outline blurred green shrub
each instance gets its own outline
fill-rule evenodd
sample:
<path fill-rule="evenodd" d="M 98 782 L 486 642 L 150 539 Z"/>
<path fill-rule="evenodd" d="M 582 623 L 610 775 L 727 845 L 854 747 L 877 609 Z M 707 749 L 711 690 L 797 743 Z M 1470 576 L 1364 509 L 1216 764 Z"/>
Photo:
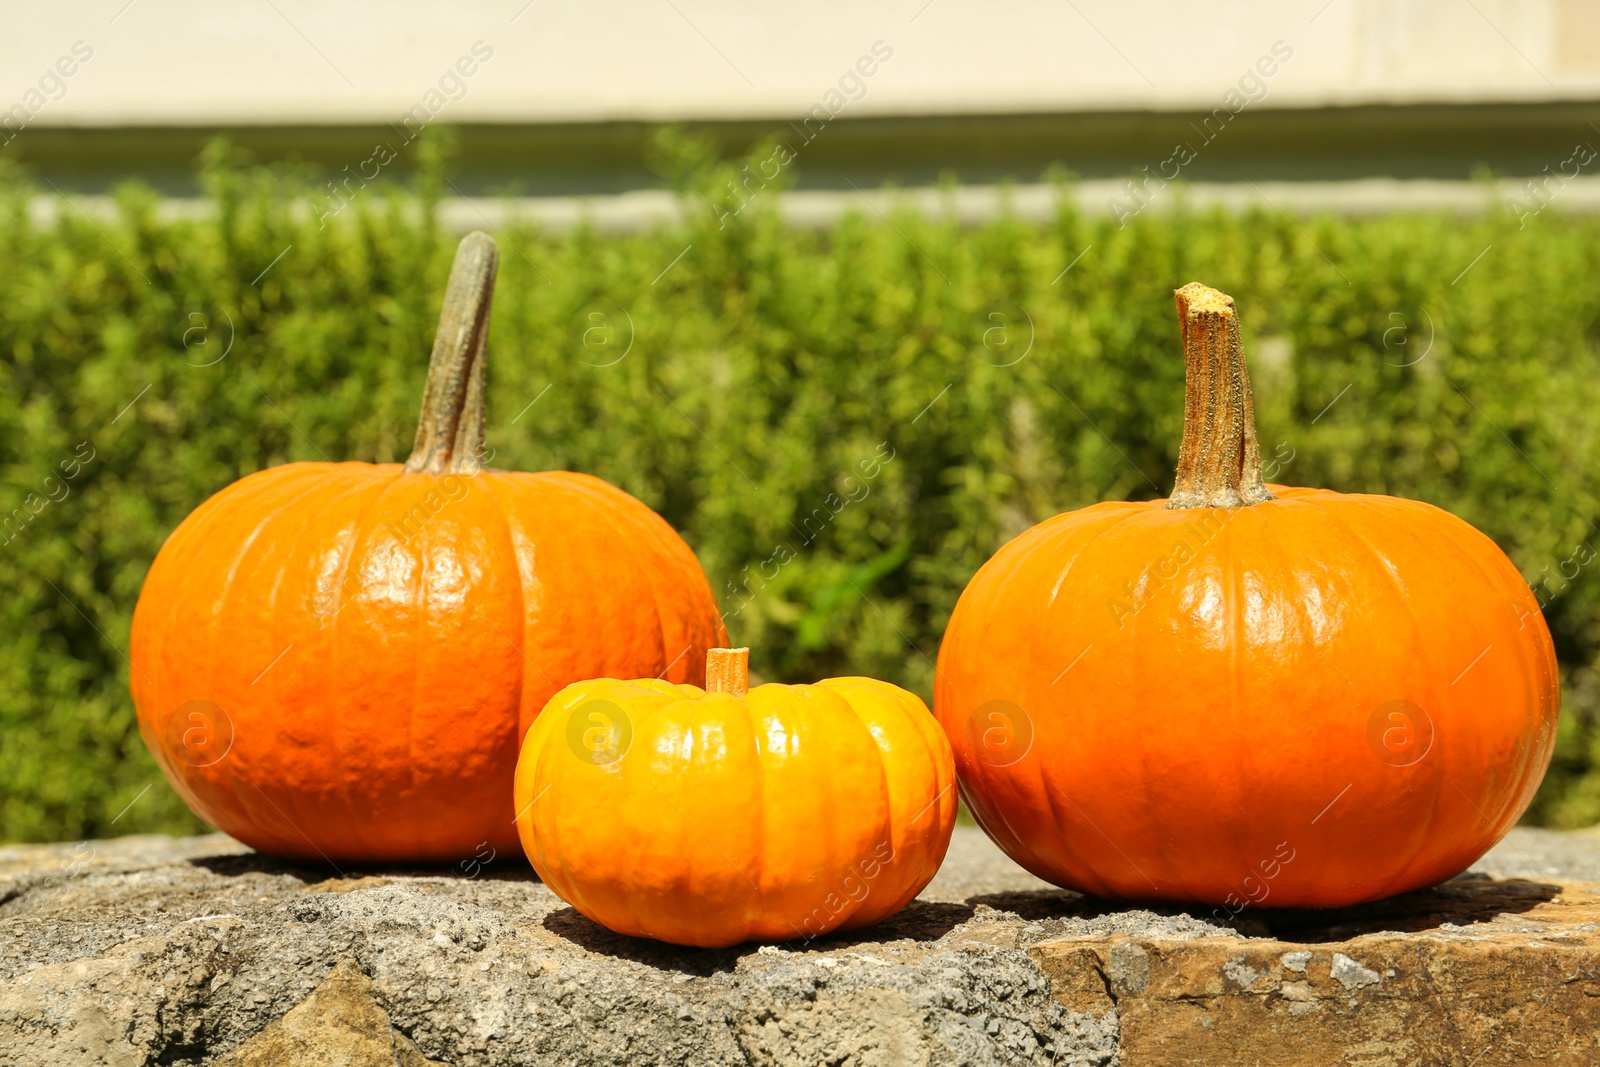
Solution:
<path fill-rule="evenodd" d="M 1177 457 L 1183 386 L 1171 289 L 1200 279 L 1237 297 L 1256 380 L 1263 452 L 1275 480 L 1421 498 L 1450 509 L 1496 538 L 1540 591 L 1569 682 L 1556 762 L 1530 818 L 1559 826 L 1600 820 L 1600 581 L 1596 577 L 1600 403 L 1600 219 L 1543 213 L 1523 231 L 1509 214 L 1291 221 L 1270 208 L 1253 213 L 1145 212 L 1124 225 L 1064 208 L 1045 226 L 1004 219 L 973 228 L 896 209 L 888 226 L 870 209 L 819 232 L 785 228 L 769 193 L 733 196 L 734 167 L 669 136 L 663 162 L 684 191 L 685 221 L 642 235 L 548 234 L 505 226 L 491 345 L 490 443 L 500 468 L 587 470 L 624 487 L 663 513 L 694 545 L 757 671 L 770 680 L 864 672 L 929 693 L 941 630 L 967 578 L 1002 542 L 1043 517 L 1102 499 L 1164 495 Z M 164 538 L 197 503 L 245 473 L 289 460 L 402 458 L 409 449 L 431 335 L 454 242 L 433 220 L 441 174 L 435 158 L 414 188 L 368 186 L 331 218 L 303 175 L 232 165 L 219 147 L 205 165 L 212 216 L 162 222 L 154 194 L 125 188 L 117 220 L 92 221 L 63 204 L 51 225 L 29 221 L 36 190 L 12 175 L 0 182 L 0 516 L 0 837 L 42 839 L 199 828 L 144 752 L 127 692 L 129 620 L 145 571 Z"/>

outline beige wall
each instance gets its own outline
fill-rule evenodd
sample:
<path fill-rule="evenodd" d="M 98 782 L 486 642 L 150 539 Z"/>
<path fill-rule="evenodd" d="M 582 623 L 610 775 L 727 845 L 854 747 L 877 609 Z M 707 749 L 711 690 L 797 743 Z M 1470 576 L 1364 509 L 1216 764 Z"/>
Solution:
<path fill-rule="evenodd" d="M 763 2 L 740 0 L 506 0 L 448 3 L 389 0 L 326 4 L 289 0 L 70 0 L 46 5 L 8 4 L 0 20 L 0 113 L 21 103 L 34 126 L 339 123 L 389 121 L 419 102 L 477 41 L 494 53 L 432 117 L 453 122 L 528 122 L 795 116 L 820 103 L 876 41 L 893 50 L 842 109 L 847 116 L 1213 108 L 1279 40 L 1293 56 L 1280 64 L 1254 108 L 1358 103 L 1600 100 L 1600 0 L 939 0 Z M 69 78 L 45 74 L 78 41 L 94 52 Z"/>

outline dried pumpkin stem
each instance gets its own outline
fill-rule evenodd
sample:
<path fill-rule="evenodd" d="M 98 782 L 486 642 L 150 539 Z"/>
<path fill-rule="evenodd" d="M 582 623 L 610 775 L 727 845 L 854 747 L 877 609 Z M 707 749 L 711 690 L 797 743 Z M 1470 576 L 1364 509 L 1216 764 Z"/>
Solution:
<path fill-rule="evenodd" d="M 1250 384 L 1241 344 L 1237 314 L 1233 298 L 1199 283 L 1190 283 L 1175 291 L 1186 365 L 1186 396 L 1184 425 L 1174 489 L 1166 506 L 1171 509 L 1246 506 L 1275 499 L 1263 483 Z"/>
<path fill-rule="evenodd" d="M 498 264 L 498 250 L 493 238 L 476 230 L 460 241 L 450 275 L 431 356 L 415 444 L 403 470 L 413 473 L 477 473 L 484 439 L 486 346 L 491 305 Z"/>
<path fill-rule="evenodd" d="M 734 696 L 744 696 L 748 690 L 748 663 L 749 649 L 745 647 L 736 649 L 716 648 L 710 649 L 707 654 L 706 689 L 708 693 L 716 692 L 727 693 Z"/>

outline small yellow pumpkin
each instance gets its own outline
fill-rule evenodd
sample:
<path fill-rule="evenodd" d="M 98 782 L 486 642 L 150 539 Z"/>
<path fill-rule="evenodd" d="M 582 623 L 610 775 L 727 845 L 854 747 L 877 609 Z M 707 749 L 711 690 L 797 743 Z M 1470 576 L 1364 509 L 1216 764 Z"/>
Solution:
<path fill-rule="evenodd" d="M 516 824 L 524 849 L 544 883 L 581 913 L 616 932 L 691 946 L 718 947 L 751 940 L 799 940 L 871 924 L 899 911 L 932 880 L 948 847 L 957 809 L 953 757 L 946 737 L 919 697 L 885 682 L 857 677 L 827 679 L 812 685 L 748 685 L 748 649 L 712 649 L 707 656 L 707 689 L 659 680 L 589 680 L 570 685 L 549 700 L 525 738 L 515 777 Z"/>

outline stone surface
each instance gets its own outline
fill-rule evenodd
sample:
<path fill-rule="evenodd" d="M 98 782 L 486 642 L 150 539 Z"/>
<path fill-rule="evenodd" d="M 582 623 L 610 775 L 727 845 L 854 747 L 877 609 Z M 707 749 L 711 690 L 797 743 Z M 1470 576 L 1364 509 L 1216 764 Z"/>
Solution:
<path fill-rule="evenodd" d="M 224 1067 L 270 1067 L 279 1063 L 301 1067 L 426 1067 L 441 1062 L 425 1058 L 408 1038 L 398 1032 L 374 995 L 372 983 L 352 957 L 341 961 L 315 991 L 286 1015 L 219 1060 Z"/>
<path fill-rule="evenodd" d="M 1307 916 L 1262 914 L 1249 924 L 1283 931 L 1282 937 L 1202 937 L 1179 941 L 1139 936 L 1113 940 L 1056 940 L 1031 948 L 1067 1007 L 1088 1013 L 1117 1009 L 1122 1062 L 1194 1065 L 1257 1063 L 1463 1064 L 1600 1063 L 1600 895 L 1591 883 L 1553 884 L 1485 879 L 1460 880 L 1388 905 L 1349 911 L 1338 922 L 1307 921 Z"/>
<path fill-rule="evenodd" d="M 146 837 L 0 850 L 0 1064 L 17 1065 L 522 1064 L 1116 1064 L 1488 1064 L 1600 1063 L 1600 895 L 1600 834 L 1517 830 L 1468 874 L 1441 887 L 1365 907 L 1318 913 L 1245 910 L 1226 925 L 1176 909 L 1124 908 L 1052 888 L 1010 864 L 976 829 L 959 828 L 942 873 L 910 908 L 885 924 L 838 939 L 713 951 L 687 950 L 612 935 L 549 894 L 517 857 L 465 861 L 455 871 L 323 871 L 270 861 L 219 835 L 185 839 Z"/>

